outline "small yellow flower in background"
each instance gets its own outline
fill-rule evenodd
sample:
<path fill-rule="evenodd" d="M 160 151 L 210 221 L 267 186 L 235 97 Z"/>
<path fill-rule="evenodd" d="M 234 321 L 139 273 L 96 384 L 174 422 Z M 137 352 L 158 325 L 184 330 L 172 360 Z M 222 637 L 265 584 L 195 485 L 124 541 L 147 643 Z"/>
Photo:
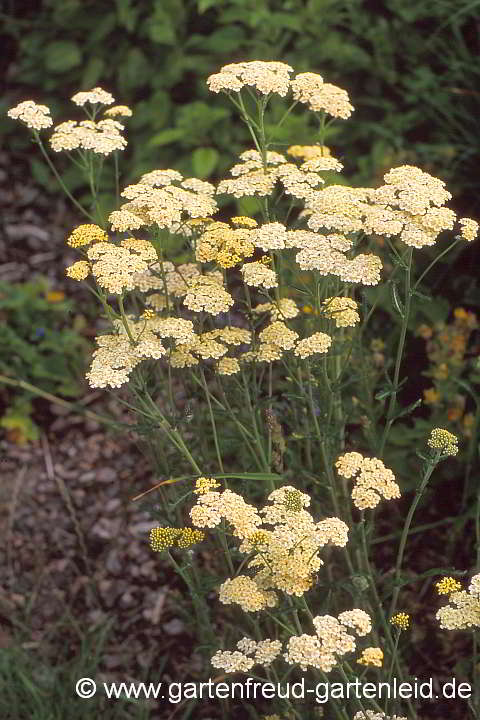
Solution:
<path fill-rule="evenodd" d="M 390 623 L 395 626 L 402 630 L 408 629 L 410 622 L 410 615 L 405 613 L 401 612 L 396 614 L 390 619 Z"/>
<path fill-rule="evenodd" d="M 215 479 L 211 478 L 203 477 L 199 477 L 196 481 L 195 486 L 194 493 L 201 495 L 209 492 L 212 488 L 216 488 L 222 486 Z"/>
<path fill-rule="evenodd" d="M 462 587 L 461 583 L 454 578 L 449 576 L 445 577 L 440 581 L 435 584 L 436 585 L 437 593 L 440 595 L 449 594 L 460 591 Z"/>
<path fill-rule="evenodd" d="M 454 309 L 454 317 L 459 320 L 466 320 L 468 317 L 468 313 L 464 308 L 460 307 L 459 307 Z"/>
<path fill-rule="evenodd" d="M 72 248 L 76 248 L 84 246 L 94 242 L 108 242 L 108 236 L 106 232 L 96 224 L 82 224 L 73 230 L 65 243 Z"/>
<path fill-rule="evenodd" d="M 461 408 L 457 407 L 450 407 L 447 411 L 447 417 L 449 421 L 454 422 L 462 418 L 463 411 Z"/>
<path fill-rule="evenodd" d="M 417 335 L 427 340 L 431 338 L 433 334 L 433 331 L 431 327 L 425 324 L 422 324 L 417 328 L 416 333 Z"/>
<path fill-rule="evenodd" d="M 45 296 L 47 301 L 53 303 L 60 302 L 65 299 L 65 293 L 62 291 L 48 291 Z"/>
<path fill-rule="evenodd" d="M 385 344 L 383 340 L 379 338 L 374 338 L 371 342 L 370 346 L 373 352 L 380 352 L 385 349 Z"/>
<path fill-rule="evenodd" d="M 125 117 L 131 117 L 133 113 L 131 109 L 127 106 L 123 105 L 119 105 L 106 109 L 103 114 L 107 117 L 118 117 L 116 116 Z"/>
<path fill-rule="evenodd" d="M 455 456 L 458 452 L 458 439 L 456 436 L 445 429 L 436 428 L 431 431 L 427 444 L 431 448 L 441 450 L 444 454 Z"/>
<path fill-rule="evenodd" d="M 431 405 L 435 405 L 439 404 L 440 400 L 440 396 L 438 392 L 435 388 L 430 388 L 423 391 L 424 399 L 425 404 Z"/>
<path fill-rule="evenodd" d="M 252 218 L 244 216 L 236 216 L 231 218 L 231 223 L 238 226 L 242 227 L 251 228 L 257 227 L 258 223 Z"/>
<path fill-rule="evenodd" d="M 464 434 L 468 437 L 471 437 L 472 431 L 473 426 L 474 428 L 475 422 L 475 415 L 472 413 L 468 413 L 464 415 L 462 422 Z"/>
<path fill-rule="evenodd" d="M 474 220 L 469 218 L 460 218 L 458 221 L 461 227 L 461 237 L 469 242 L 473 241 L 477 236 L 479 227 L 478 223 Z"/>
<path fill-rule="evenodd" d="M 449 374 L 449 370 L 447 365 L 446 363 L 442 363 L 436 367 L 432 373 L 432 376 L 436 379 L 441 380 L 445 380 L 447 379 Z"/>
<path fill-rule="evenodd" d="M 50 116 L 50 109 L 46 106 L 37 104 L 32 100 L 27 100 L 8 110 L 7 114 L 10 118 L 19 120 L 26 124 L 30 129 L 39 130 L 52 126 L 53 122 Z"/>
<path fill-rule="evenodd" d="M 72 279 L 79 281 L 86 279 L 90 272 L 90 264 L 86 261 L 78 261 L 67 267 L 65 271 L 67 276 Z"/>
<path fill-rule="evenodd" d="M 146 320 L 154 319 L 156 315 L 156 313 L 151 309 L 147 309 L 142 313 L 141 317 Z"/>
<path fill-rule="evenodd" d="M 366 665 L 367 666 L 382 667 L 384 655 L 381 648 L 375 647 L 368 647 L 363 650 L 361 657 L 357 661 L 358 664 Z"/>

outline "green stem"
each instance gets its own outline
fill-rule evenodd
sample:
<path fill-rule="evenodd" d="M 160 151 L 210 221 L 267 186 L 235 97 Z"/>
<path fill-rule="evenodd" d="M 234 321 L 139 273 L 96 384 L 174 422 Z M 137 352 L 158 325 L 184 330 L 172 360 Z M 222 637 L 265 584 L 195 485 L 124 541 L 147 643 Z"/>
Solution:
<path fill-rule="evenodd" d="M 135 346 L 136 342 L 132 334 L 129 326 L 127 317 L 125 312 L 124 305 L 123 295 L 119 295 L 118 299 L 118 303 L 122 321 L 124 327 L 130 342 Z"/>
<path fill-rule="evenodd" d="M 427 267 L 423 273 L 420 276 L 412 288 L 412 293 L 414 292 L 423 279 L 439 260 L 454 248 L 458 244 L 462 241 L 462 238 L 457 238 L 454 242 L 437 256 L 434 259 Z"/>
<path fill-rule="evenodd" d="M 221 472 L 223 473 L 224 469 L 218 439 L 217 429 L 211 402 L 210 397 L 210 392 L 208 388 L 205 376 L 203 367 L 201 367 L 200 372 L 204 391 L 207 402 L 210 420 L 213 433 L 215 446 L 217 457 L 218 464 Z"/>
<path fill-rule="evenodd" d="M 394 575 L 394 586 L 389 613 L 390 618 L 394 615 L 397 605 L 400 588 L 397 584 L 399 582 L 405 548 L 408 537 L 409 531 L 414 514 L 430 478 L 439 460 L 440 451 L 437 451 L 435 456 L 429 463 L 426 471 L 416 492 L 408 512 L 406 520 L 403 528 L 398 551 L 397 556 Z"/>
<path fill-rule="evenodd" d="M 412 295 L 411 284 L 413 253 L 413 248 L 409 248 L 407 252 L 407 259 L 405 275 L 404 295 L 405 301 L 402 317 L 402 323 L 400 337 L 397 351 L 393 381 L 385 425 L 379 449 L 378 456 L 380 459 L 383 457 L 385 445 L 392 425 L 394 421 L 394 416 L 398 391 L 398 384 L 405 343 L 410 312 Z"/>
<path fill-rule="evenodd" d="M 95 219 L 73 196 L 70 192 L 56 169 L 47 152 L 37 130 L 33 130 L 33 134 L 48 165 L 61 187 L 65 194 L 80 212 L 93 222 L 95 223 Z"/>
<path fill-rule="evenodd" d="M 14 387 L 18 387 L 38 396 L 42 397 L 55 404 L 85 416 L 89 419 L 114 427 L 118 427 L 119 423 L 107 417 L 98 414 L 83 407 L 80 402 L 76 403 L 69 402 L 25 381 L 11 378 L 0 374 L 0 383 Z"/>

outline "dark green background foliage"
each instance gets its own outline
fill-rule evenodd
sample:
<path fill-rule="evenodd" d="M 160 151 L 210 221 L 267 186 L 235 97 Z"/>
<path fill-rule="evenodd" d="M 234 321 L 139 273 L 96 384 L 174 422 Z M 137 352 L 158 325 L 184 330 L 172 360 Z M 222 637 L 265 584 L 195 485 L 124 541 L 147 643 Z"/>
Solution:
<path fill-rule="evenodd" d="M 41 277 L 30 282 L 18 284 L 0 283 L 0 372 L 10 378 L 39 386 L 45 391 L 66 397 L 77 397 L 82 390 L 82 379 L 90 349 L 87 341 L 78 331 L 81 327 L 83 317 L 74 315 L 72 302 L 68 300 L 48 301 L 49 282 Z M 7 397 L 1 396 L 8 409 L 0 418 L 0 427 L 20 432 L 22 438 L 34 439 L 38 433 L 30 418 L 32 408 L 30 391 L 2 386 L 2 391 Z"/>
<path fill-rule="evenodd" d="M 77 108 L 67 101 L 73 93 L 99 84 L 113 93 L 119 103 L 132 105 L 135 115 L 128 122 L 129 144 L 123 181 L 133 181 L 140 173 L 158 167 L 173 167 L 201 177 L 219 177 L 232 162 L 232 156 L 250 145 L 246 131 L 226 99 L 211 95 L 205 85 L 206 77 L 227 62 L 256 59 L 288 61 L 297 71 L 313 71 L 348 90 L 356 110 L 352 119 L 334 130 L 328 141 L 344 161 L 348 175 L 358 182 L 369 182 L 393 164 L 415 163 L 449 181 L 464 213 L 478 214 L 478 177 L 479 111 L 478 16 L 480 0 L 215 0 L 45 0 L 40 2 L 10 0 L 5 6 L 3 37 L 9 90 L 3 101 L 4 109 L 28 97 L 51 106 L 56 122 L 77 116 Z M 313 140 L 306 113 L 290 117 L 281 135 L 299 143 Z M 27 136 L 2 113 L 0 128 L 16 153 L 26 153 Z M 30 153 L 32 171 L 42 183 L 50 182 L 38 157 Z M 72 188 L 82 182 L 73 174 L 69 175 Z"/>

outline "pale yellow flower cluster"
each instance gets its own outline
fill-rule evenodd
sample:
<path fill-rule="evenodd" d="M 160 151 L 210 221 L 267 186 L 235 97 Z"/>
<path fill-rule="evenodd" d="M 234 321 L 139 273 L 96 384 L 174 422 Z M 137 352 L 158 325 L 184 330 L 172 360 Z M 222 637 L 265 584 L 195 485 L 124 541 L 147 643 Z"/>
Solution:
<path fill-rule="evenodd" d="M 364 219 L 369 209 L 368 200 L 372 191 L 367 188 L 355 188 L 342 185 L 329 185 L 329 186 L 312 194 L 306 201 L 306 208 L 311 212 L 307 222 L 308 227 L 315 231 L 325 228 L 343 233 L 348 232 L 356 232 L 363 229 Z"/>
<path fill-rule="evenodd" d="M 364 223 L 364 232 L 388 236 L 397 235 L 407 245 L 417 248 L 433 245 L 441 232 L 453 228 L 456 218 L 455 212 L 443 206 L 451 198 L 451 194 L 446 190 L 444 182 L 414 166 L 404 165 L 392 169 L 383 176 L 385 184 L 370 192 L 371 208 L 367 211 Z"/>
<path fill-rule="evenodd" d="M 252 311 L 255 314 L 259 314 L 268 312 L 272 321 L 290 319 L 297 317 L 300 312 L 294 300 L 289 298 L 281 298 L 276 302 L 262 303 L 253 308 Z"/>
<path fill-rule="evenodd" d="M 315 635 L 292 636 L 287 643 L 287 651 L 284 656 L 288 664 L 299 665 L 305 672 L 310 666 L 329 673 L 336 665 L 340 657 L 355 650 L 356 646 L 356 636 L 365 636 L 372 628 L 370 616 L 362 610 L 356 609 L 339 614 L 338 618 L 328 615 L 318 616 L 312 619 L 316 631 Z M 350 627 L 356 635 L 351 635 L 348 631 Z"/>
<path fill-rule="evenodd" d="M 358 305 L 355 300 L 347 297 L 331 297 L 325 299 L 322 304 L 325 308 L 325 315 L 334 320 L 336 327 L 353 327 L 360 321 L 360 317 L 358 313 Z"/>
<path fill-rule="evenodd" d="M 332 156 L 329 148 L 321 145 L 305 146 L 295 145 L 288 148 L 287 153 L 293 157 L 304 160 L 299 169 L 311 172 L 334 171 L 339 172 L 343 169 L 343 165 L 337 159 Z"/>
<path fill-rule="evenodd" d="M 196 479 L 194 493 L 200 495 L 202 495 L 214 488 L 221 486 L 214 478 L 208 478 L 203 476 Z"/>
<path fill-rule="evenodd" d="M 293 72 L 293 68 L 282 62 L 251 61 L 227 64 L 221 68 L 219 72 L 208 77 L 207 84 L 211 91 L 217 93 L 221 91 L 230 92 L 228 91 L 238 92 L 245 86 L 253 87 L 260 93 L 264 95 L 274 93 L 284 96 L 288 93 L 290 82 L 289 76 Z"/>
<path fill-rule="evenodd" d="M 287 231 L 287 247 L 301 248 L 296 257 L 296 261 L 302 270 L 309 271 L 314 270 L 323 276 L 332 275 L 339 277 L 343 282 L 368 285 L 377 285 L 380 281 L 380 273 L 382 266 L 380 258 L 372 254 L 360 254 L 352 259 L 347 258 L 344 253 L 351 248 L 352 242 L 342 234 L 336 233 L 322 235 L 306 230 Z M 317 229 L 315 223 L 310 222 L 317 216 L 311 214 L 308 221 L 309 225 Z M 344 231 L 350 231 L 351 227 Z M 332 216 L 326 215 L 327 219 Z"/>
<path fill-rule="evenodd" d="M 400 490 L 393 473 L 390 469 L 386 468 L 382 461 L 376 458 L 367 458 L 357 452 L 349 452 L 339 457 L 335 464 L 338 474 L 345 478 L 354 478 L 354 486 L 352 492 L 352 499 L 355 506 L 360 510 L 376 507 L 382 498 L 386 500 L 400 498 Z"/>
<path fill-rule="evenodd" d="M 146 226 L 156 225 L 160 228 L 175 230 L 190 218 L 205 218 L 214 214 L 218 209 L 213 196 L 215 192 L 214 186 L 207 182 L 191 178 L 184 179 L 180 173 L 174 170 L 167 169 L 152 171 L 142 176 L 137 184 L 129 186 L 122 191 L 121 195 L 129 201 L 110 214 L 109 219 L 112 225 L 112 229 L 120 231 L 133 230 Z"/>
<path fill-rule="evenodd" d="M 319 156 L 305 161 L 300 167 L 300 170 L 307 172 L 313 172 L 315 173 L 329 171 L 341 172 L 343 169 L 343 165 L 335 157 L 323 157 Z"/>
<path fill-rule="evenodd" d="M 265 530 L 261 551 L 249 562 L 249 567 L 258 569 L 254 580 L 261 588 L 271 590 L 280 590 L 288 594 L 300 596 L 312 587 L 315 575 L 323 563 L 318 552 L 326 545 L 330 543 L 341 547 L 345 546 L 348 538 L 348 528 L 339 518 L 329 518 L 316 523 L 309 512 L 304 509 L 310 502 L 310 497 L 290 486 L 285 486 L 271 493 L 268 498 L 272 504 L 267 506 L 260 511 L 264 526 L 273 526 L 272 530 Z M 247 538 L 240 547 L 240 552 L 248 553 L 257 547 Z"/>
<path fill-rule="evenodd" d="M 262 343 L 272 344 L 284 350 L 290 350 L 294 348 L 296 340 L 298 339 L 298 333 L 290 329 L 281 321 L 275 321 L 269 325 L 259 333 L 259 338 Z"/>
<path fill-rule="evenodd" d="M 148 269 L 141 273 L 137 273 L 134 277 L 136 287 L 145 293 L 151 290 L 161 290 L 169 296 L 176 298 L 184 297 L 188 291 L 190 284 L 201 276 L 200 269 L 196 263 L 186 263 L 175 265 L 169 261 L 165 261 L 152 264 Z M 207 277 L 218 278 L 218 282 L 222 284 L 223 280 L 221 273 L 215 272 L 206 272 Z M 166 306 L 166 299 L 163 295 L 163 305 L 161 302 L 159 309 Z M 147 301 L 152 297 L 151 295 Z"/>
<path fill-rule="evenodd" d="M 100 104 L 109 105 L 114 102 L 114 97 L 109 93 L 100 87 L 96 87 L 89 91 L 81 92 L 76 93 L 71 99 L 76 105 L 81 106 L 85 105 L 87 102 L 91 104 Z"/>
<path fill-rule="evenodd" d="M 278 286 L 278 280 L 275 271 L 268 267 L 260 261 L 256 261 L 246 263 L 241 267 L 241 271 L 244 281 L 247 285 L 259 288 L 269 289 Z"/>
<path fill-rule="evenodd" d="M 212 315 L 217 315 L 222 312 L 226 312 L 234 305 L 234 299 L 216 278 L 205 276 L 200 276 L 191 282 L 183 302 L 186 307 L 195 312 L 206 312 Z"/>
<path fill-rule="evenodd" d="M 50 139 L 50 145 L 55 152 L 77 150 L 85 150 L 106 156 L 117 150 L 124 150 L 127 142 L 120 132 L 125 128 L 122 124 L 110 118 L 96 122 L 92 120 L 76 121 L 66 121 L 56 126 Z"/>
<path fill-rule="evenodd" d="M 334 85 L 328 83 L 324 83 L 323 79 L 320 75 L 309 72 L 297 74 L 291 83 L 294 99 L 305 104 L 314 112 L 324 112 L 336 118 L 341 118 L 345 119 L 349 118 L 354 109 L 349 100 L 348 92 Z"/>
<path fill-rule="evenodd" d="M 436 614 L 436 617 L 439 622 L 442 629 L 457 630 L 480 627 L 480 573 L 473 576 L 467 592 L 463 590 L 451 592 L 449 596 L 449 604 L 439 609 Z"/>
<path fill-rule="evenodd" d="M 232 579 L 228 579 L 220 586 L 219 593 L 220 602 L 226 605 L 231 604 L 238 604 L 246 612 L 254 612 L 266 609 L 268 607 L 274 607 L 277 603 L 277 597 L 275 593 L 264 589 L 253 579 L 244 575 L 238 575 Z"/>
<path fill-rule="evenodd" d="M 190 511 L 190 516 L 194 525 L 198 527 L 216 527 L 224 518 L 233 528 L 233 534 L 242 540 L 254 533 L 262 521 L 260 516 L 255 508 L 244 501 L 241 496 L 228 489 L 222 492 L 211 491 L 202 495 Z"/>
<path fill-rule="evenodd" d="M 461 235 L 465 240 L 469 242 L 473 241 L 477 237 L 479 228 L 478 222 L 470 218 L 460 218 L 458 221 L 461 228 Z"/>
<path fill-rule="evenodd" d="M 257 611 L 277 604 L 276 590 L 300 596 L 313 586 L 315 574 L 323 563 L 318 554 L 321 549 L 328 544 L 345 547 L 348 537 L 348 527 L 339 519 L 334 517 L 315 523 L 311 515 L 304 508 L 310 504 L 310 497 L 290 486 L 286 486 L 273 491 L 268 498 L 271 503 L 258 512 L 254 507 L 245 503 L 241 497 L 228 490 L 223 492 L 208 492 L 200 497 L 190 513 L 193 524 L 198 527 L 216 527 L 224 519 L 231 525 L 233 534 L 242 541 L 239 550 L 244 554 L 256 553 L 247 566 L 256 570 L 255 576 L 239 575 L 224 582 L 220 590 L 220 601 L 227 604 L 237 603 L 246 611 Z M 266 527 L 259 530 L 260 525 Z"/>
<path fill-rule="evenodd" d="M 127 382 L 133 369 L 146 358 L 158 359 L 166 355 L 167 351 L 160 338 L 171 338 L 178 343 L 179 347 L 185 344 L 194 345 L 198 340 L 193 331 L 193 322 L 180 318 L 172 318 L 136 319 L 128 317 L 129 330 L 135 342 L 131 342 L 121 321 L 114 321 L 116 334 L 101 335 L 96 337 L 97 347 L 93 354 L 93 360 L 87 378 L 92 387 L 119 387 Z"/>
<path fill-rule="evenodd" d="M 238 359 L 233 357 L 222 357 L 218 362 L 215 367 L 216 372 L 221 375 L 232 375 L 240 372 L 240 365 Z"/>
<path fill-rule="evenodd" d="M 310 198 L 318 186 L 324 183 L 323 178 L 317 174 L 320 170 L 337 169 L 336 162 L 330 158 L 319 159 L 319 168 L 307 167 L 304 162 L 299 169 L 295 164 L 288 162 L 282 154 L 270 151 L 266 153 L 265 160 L 257 150 L 248 150 L 240 155 L 241 162 L 232 167 L 231 172 L 232 178 L 221 181 L 217 187 L 217 193 L 230 194 L 237 198 L 248 196 L 266 196 L 272 193 L 277 181 L 282 185 L 285 193 L 299 199 L 305 200 Z"/>
<path fill-rule="evenodd" d="M 366 665 L 364 666 L 382 667 L 383 663 L 384 654 L 380 647 L 368 647 L 363 650 L 361 655 L 359 659 L 357 660 L 357 664 Z"/>
<path fill-rule="evenodd" d="M 213 222 L 208 225 L 206 230 L 198 238 L 195 245 L 195 256 L 198 262 L 204 263 L 213 261 L 224 268 L 229 268 L 234 266 L 241 262 L 244 258 L 252 256 L 255 248 L 251 236 L 252 230 L 244 228 L 231 228 L 227 223 L 221 222 Z"/>
<path fill-rule="evenodd" d="M 119 245 L 101 241 L 97 242 L 88 249 L 87 255 L 92 265 L 92 273 L 101 287 L 113 294 L 121 294 L 126 290 L 133 290 L 135 286 L 134 274 L 145 271 L 149 264 L 157 261 L 157 253 L 153 245 L 145 240 L 131 238 L 120 241 Z"/>
<path fill-rule="evenodd" d="M 299 341 L 296 346 L 294 352 L 295 355 L 300 357 L 303 359 L 311 356 L 315 354 L 323 354 L 327 352 L 332 343 L 332 339 L 328 334 L 321 332 L 317 332 L 310 336 Z"/>
<path fill-rule="evenodd" d="M 53 122 L 51 117 L 49 108 L 47 106 L 37 104 L 32 100 L 28 100 L 20 103 L 15 107 L 8 110 L 7 114 L 10 118 L 19 120 L 25 124 L 30 128 L 36 130 L 40 130 L 52 126 Z"/>
<path fill-rule="evenodd" d="M 366 712 L 361 711 L 357 712 L 354 716 L 353 720 L 408 720 L 407 717 L 394 715 L 392 716 L 387 715 L 381 711 L 380 712 L 369 710 L 364 711 Z"/>
<path fill-rule="evenodd" d="M 280 641 L 267 639 L 257 642 L 251 639 L 245 637 L 237 643 L 238 651 L 217 651 L 211 660 L 212 665 L 217 668 L 222 669 L 226 672 L 246 671 L 258 664 L 268 667 L 272 662 L 280 653 L 282 645 Z"/>
<path fill-rule="evenodd" d="M 128 382 L 131 372 L 146 356 L 137 351 L 136 346 L 132 345 L 126 335 L 120 334 L 109 334 L 96 337 L 97 348 L 93 353 L 93 357 L 90 369 L 86 376 L 92 388 L 103 388 L 108 387 L 117 388 Z M 167 351 L 159 342 L 157 349 L 149 348 L 151 356 L 159 357 Z"/>

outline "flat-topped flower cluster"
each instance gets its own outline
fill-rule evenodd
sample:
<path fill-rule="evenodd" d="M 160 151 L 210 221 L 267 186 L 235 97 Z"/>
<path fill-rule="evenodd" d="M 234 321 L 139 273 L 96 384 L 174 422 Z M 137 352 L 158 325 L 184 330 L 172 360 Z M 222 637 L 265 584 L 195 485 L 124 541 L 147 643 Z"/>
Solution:
<path fill-rule="evenodd" d="M 310 503 L 310 497 L 291 486 L 284 486 L 272 492 L 267 499 L 271 502 L 259 511 L 231 490 L 206 492 L 199 497 L 190 514 L 193 525 L 199 528 L 215 528 L 224 519 L 230 527 L 233 536 L 240 540 L 239 552 L 248 556 L 254 554 L 246 566 L 255 571 L 255 575 L 239 575 L 222 583 L 219 593 L 220 601 L 225 604 L 238 603 L 245 611 L 252 612 L 276 605 L 278 601 L 277 590 L 290 595 L 301 596 L 313 586 L 316 574 L 323 564 L 319 552 L 328 544 L 345 547 L 348 536 L 348 526 L 336 516 L 316 522 L 306 508 Z"/>

